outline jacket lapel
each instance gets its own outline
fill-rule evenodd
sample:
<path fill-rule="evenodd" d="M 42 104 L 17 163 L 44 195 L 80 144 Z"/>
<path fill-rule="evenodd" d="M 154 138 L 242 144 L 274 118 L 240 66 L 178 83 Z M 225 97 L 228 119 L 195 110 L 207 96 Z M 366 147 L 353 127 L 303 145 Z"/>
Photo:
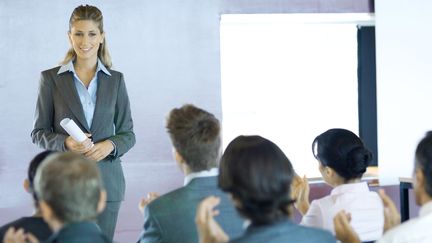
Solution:
<path fill-rule="evenodd" d="M 101 107 L 107 107 L 111 104 L 113 92 L 112 87 L 110 80 L 109 81 L 110 76 L 101 71 L 99 71 L 97 75 L 98 75 L 98 80 L 97 93 L 96 104 L 92 122 L 91 127 L 91 131 L 96 131 L 99 126 L 102 125 L 99 121 L 103 116 L 103 108 Z M 108 124 L 103 124 L 106 125 Z"/>
<path fill-rule="evenodd" d="M 57 83 L 58 89 L 62 96 L 65 102 L 68 106 L 72 112 L 75 117 L 74 121 L 81 127 L 83 127 L 86 131 L 83 132 L 91 133 L 89 129 L 79 97 L 77 93 L 73 78 L 73 73 L 67 72 L 58 75 Z M 71 116 L 70 118 L 74 119 Z"/>

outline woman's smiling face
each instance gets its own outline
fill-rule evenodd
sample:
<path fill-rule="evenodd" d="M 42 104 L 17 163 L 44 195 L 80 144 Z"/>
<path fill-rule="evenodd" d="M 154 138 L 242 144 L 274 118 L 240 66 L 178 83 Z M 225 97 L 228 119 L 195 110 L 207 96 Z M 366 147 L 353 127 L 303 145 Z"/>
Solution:
<path fill-rule="evenodd" d="M 97 23 L 91 20 L 81 20 L 75 22 L 72 27 L 69 33 L 69 39 L 78 59 L 84 60 L 93 59 L 93 58 L 97 59 L 98 50 L 104 39 L 104 33 L 101 33 L 98 27 Z"/>

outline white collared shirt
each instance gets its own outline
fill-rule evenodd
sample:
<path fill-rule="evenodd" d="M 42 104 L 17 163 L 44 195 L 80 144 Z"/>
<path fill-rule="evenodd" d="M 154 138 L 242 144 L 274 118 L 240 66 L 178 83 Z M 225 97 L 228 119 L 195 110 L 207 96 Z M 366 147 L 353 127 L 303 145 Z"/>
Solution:
<path fill-rule="evenodd" d="M 97 90 L 98 82 L 97 75 L 99 71 L 102 71 L 111 77 L 111 74 L 102 63 L 98 58 L 96 71 L 87 88 L 78 76 L 74 68 L 73 61 L 70 61 L 66 64 L 60 67 L 58 74 L 69 71 L 73 73 L 75 86 L 80 100 L 87 123 L 88 127 L 90 128 L 92 124 L 93 117 L 96 104 L 97 94 Z"/>
<path fill-rule="evenodd" d="M 217 176 L 219 173 L 219 168 L 213 168 L 209 170 L 207 170 L 196 172 L 191 173 L 185 176 L 184 181 L 184 186 L 185 186 L 191 182 L 194 178 L 202 177 L 206 177 Z"/>
<path fill-rule="evenodd" d="M 361 183 L 344 184 L 336 187 L 332 190 L 330 195 L 323 198 L 312 201 L 312 202 L 308 211 L 303 217 L 301 223 L 303 225 L 326 229 L 334 233 L 333 217 L 342 209 L 351 214 L 351 225 L 357 233 L 362 241 L 372 241 L 381 238 L 383 231 L 384 218 L 383 211 L 383 205 L 379 195 L 375 192 L 370 191 L 366 182 L 359 182 Z"/>
<path fill-rule="evenodd" d="M 431 228 L 432 224 L 432 201 L 427 203 L 422 206 L 419 212 L 419 217 L 410 220 L 392 229 L 385 233 L 383 237 L 377 243 L 432 243 L 432 232 Z"/>

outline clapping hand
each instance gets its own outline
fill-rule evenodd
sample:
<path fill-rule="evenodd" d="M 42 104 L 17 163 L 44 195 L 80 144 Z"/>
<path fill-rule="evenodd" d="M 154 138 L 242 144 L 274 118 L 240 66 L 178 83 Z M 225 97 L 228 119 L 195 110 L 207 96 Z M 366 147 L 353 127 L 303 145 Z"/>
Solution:
<path fill-rule="evenodd" d="M 195 221 L 199 235 L 200 243 L 225 243 L 229 241 L 229 237 L 227 235 L 216 221 L 215 222 L 214 216 L 218 215 L 219 211 L 214 209 L 220 202 L 220 198 L 215 197 L 211 196 L 206 198 L 201 202 L 197 208 L 196 217 Z"/>
<path fill-rule="evenodd" d="M 302 215 L 305 215 L 309 209 L 309 199 L 310 189 L 308 180 L 305 175 L 303 178 L 302 178 L 296 174 L 295 173 L 291 187 L 291 198 L 295 199 L 296 201 L 294 205 L 297 209 Z"/>
<path fill-rule="evenodd" d="M 147 194 L 147 198 L 142 198 L 139 203 L 138 208 L 143 215 L 144 213 L 144 209 L 147 205 L 160 196 L 158 193 L 154 192 L 151 192 Z"/>
<path fill-rule="evenodd" d="M 359 243 L 361 242 L 358 235 L 357 234 L 351 226 L 350 223 L 351 219 L 351 215 L 343 210 L 341 210 L 341 211 L 337 213 L 335 217 L 333 219 L 336 238 L 342 242 L 343 243 Z"/>
<path fill-rule="evenodd" d="M 14 227 L 10 227 L 6 232 L 3 239 L 3 243 L 39 243 L 38 239 L 30 233 L 25 233 L 23 229 L 17 229 L 16 231 Z"/>

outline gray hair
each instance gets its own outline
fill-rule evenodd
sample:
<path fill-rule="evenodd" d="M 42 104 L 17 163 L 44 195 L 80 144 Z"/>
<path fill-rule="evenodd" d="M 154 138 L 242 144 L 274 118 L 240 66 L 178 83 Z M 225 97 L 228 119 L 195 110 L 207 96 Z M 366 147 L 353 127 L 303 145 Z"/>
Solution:
<path fill-rule="evenodd" d="M 70 223 L 96 219 L 97 215 L 97 208 L 100 197 L 100 194 L 103 189 L 102 183 L 98 168 L 94 162 L 80 155 L 70 152 L 57 153 L 46 158 L 37 172 L 35 178 L 35 190 L 40 200 L 46 202 L 52 209 L 57 219 L 64 223 Z"/>

